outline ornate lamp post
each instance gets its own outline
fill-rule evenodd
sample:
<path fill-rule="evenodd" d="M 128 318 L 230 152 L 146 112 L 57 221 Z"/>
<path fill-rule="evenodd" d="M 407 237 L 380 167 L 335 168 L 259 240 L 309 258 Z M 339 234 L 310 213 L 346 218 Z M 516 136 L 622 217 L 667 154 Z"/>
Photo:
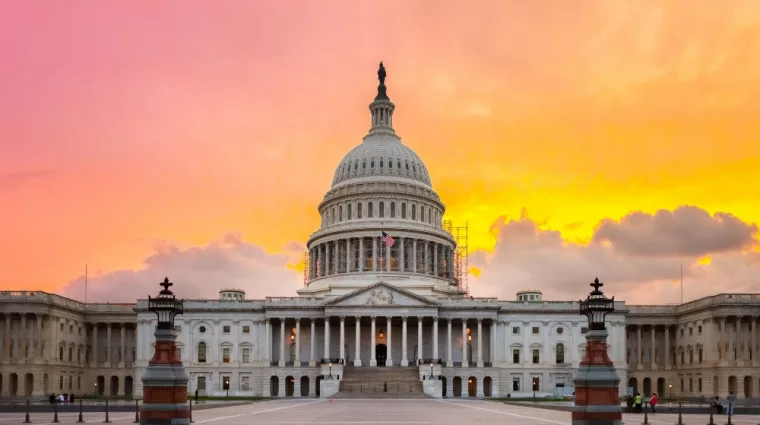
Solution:
<path fill-rule="evenodd" d="M 572 410 L 572 425 L 622 425 L 622 412 L 619 399 L 619 379 L 612 361 L 609 357 L 606 342 L 608 335 L 605 325 L 605 317 L 610 313 L 614 312 L 614 298 L 607 298 L 600 289 L 603 285 L 597 277 L 591 285 L 594 289 L 585 300 L 580 300 L 580 314 L 588 317 L 589 329 L 586 335 L 587 342 L 585 355 L 574 378 L 575 394 L 575 404 Z"/>
<path fill-rule="evenodd" d="M 154 354 L 142 377 L 143 388 L 143 404 L 140 410 L 140 425 L 185 425 L 190 423 L 190 415 L 187 403 L 187 384 L 189 379 L 176 352 L 176 336 L 174 330 L 174 317 L 183 313 L 183 302 L 177 299 L 169 288 L 173 284 L 166 278 L 161 284 L 163 288 L 157 297 L 148 299 L 148 309 L 157 315 L 158 319 L 155 334 L 156 341 Z"/>

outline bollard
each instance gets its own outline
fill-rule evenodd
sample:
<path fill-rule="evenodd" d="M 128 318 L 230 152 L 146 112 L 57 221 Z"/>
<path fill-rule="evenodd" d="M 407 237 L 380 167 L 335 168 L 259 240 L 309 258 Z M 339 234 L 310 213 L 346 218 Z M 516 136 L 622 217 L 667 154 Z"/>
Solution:
<path fill-rule="evenodd" d="M 109 420 L 109 411 L 108 406 L 109 406 L 108 402 L 108 398 L 106 398 L 105 401 L 105 421 L 104 419 L 103 423 L 110 423 L 112 422 Z"/>
<path fill-rule="evenodd" d="M 642 425 L 649 425 L 648 418 L 647 404 L 645 401 L 644 406 L 644 423 L 643 421 Z"/>
<path fill-rule="evenodd" d="M 83 412 L 82 403 L 83 401 L 80 397 L 79 402 L 79 415 L 77 423 L 84 423 L 83 416 Z"/>
<path fill-rule="evenodd" d="M 25 421 L 24 419 L 23 423 L 31 423 L 30 418 L 29 410 L 30 402 L 28 398 L 26 401 L 26 408 Z"/>
<path fill-rule="evenodd" d="M 190 423 L 194 423 L 194 422 L 192 414 L 192 399 L 189 399 L 189 419 Z"/>
<path fill-rule="evenodd" d="M 732 402 L 729 402 L 728 405 L 728 423 L 727 421 L 726 425 L 732 425 L 731 419 L 732 415 Z"/>
<path fill-rule="evenodd" d="M 676 425 L 684 425 L 682 419 L 682 403 L 680 400 L 678 403 L 678 423 L 677 421 Z"/>
<path fill-rule="evenodd" d="M 715 404 L 714 402 L 710 404 L 709 413 L 710 413 L 709 422 L 707 425 L 715 425 L 714 423 L 714 419 L 713 417 L 715 408 Z"/>
<path fill-rule="evenodd" d="M 140 423 L 139 410 L 139 402 L 136 398 L 135 403 L 135 419 L 133 423 Z"/>
<path fill-rule="evenodd" d="M 52 423 L 59 423 L 58 414 L 58 404 L 57 401 L 54 405 L 54 417 Z"/>

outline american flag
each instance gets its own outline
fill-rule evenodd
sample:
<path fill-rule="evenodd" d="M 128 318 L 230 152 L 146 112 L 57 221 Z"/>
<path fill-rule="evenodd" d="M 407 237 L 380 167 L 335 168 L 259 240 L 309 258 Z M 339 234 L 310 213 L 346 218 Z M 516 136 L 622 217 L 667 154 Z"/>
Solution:
<path fill-rule="evenodd" d="M 382 234 L 382 239 L 385 244 L 387 247 L 391 247 L 395 244 L 395 240 L 388 234 L 383 231 Z"/>

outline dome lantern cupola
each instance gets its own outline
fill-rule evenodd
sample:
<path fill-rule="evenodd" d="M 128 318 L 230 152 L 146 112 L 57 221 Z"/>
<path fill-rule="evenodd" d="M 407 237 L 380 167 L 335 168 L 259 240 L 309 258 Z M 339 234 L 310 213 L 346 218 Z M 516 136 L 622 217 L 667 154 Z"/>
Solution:
<path fill-rule="evenodd" d="M 378 75 L 379 82 L 377 95 L 374 100 L 369 106 L 371 114 L 371 125 L 370 134 L 385 133 L 395 134 L 393 127 L 393 113 L 395 106 L 390 100 L 387 94 L 387 88 L 385 85 L 386 72 L 382 61 L 379 66 Z"/>

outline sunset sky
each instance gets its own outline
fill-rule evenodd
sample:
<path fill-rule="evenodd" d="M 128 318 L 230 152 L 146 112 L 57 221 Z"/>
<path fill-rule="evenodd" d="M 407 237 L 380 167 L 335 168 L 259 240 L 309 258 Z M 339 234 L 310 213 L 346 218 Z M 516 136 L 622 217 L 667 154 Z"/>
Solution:
<path fill-rule="evenodd" d="M 587 283 L 598 275 L 612 294 L 630 303 L 678 303 L 681 263 L 686 300 L 724 291 L 760 292 L 760 116 L 760 3 L 755 0 L 653 2 L 604 0 L 356 1 L 44 1 L 4 2 L 0 12 L 0 289 L 40 289 L 82 300 L 85 265 L 89 268 L 89 301 L 129 302 L 156 292 L 164 275 L 175 281 L 180 296 L 214 297 L 221 287 L 241 287 L 252 297 L 294 295 L 302 277 L 297 270 L 308 235 L 319 227 L 317 208 L 342 157 L 366 135 L 379 61 L 386 63 L 388 92 L 396 107 L 394 126 L 404 142 L 421 156 L 454 224 L 470 223 L 471 294 L 512 299 L 517 289 L 542 288 L 546 299 L 578 299 L 588 291 Z"/>

